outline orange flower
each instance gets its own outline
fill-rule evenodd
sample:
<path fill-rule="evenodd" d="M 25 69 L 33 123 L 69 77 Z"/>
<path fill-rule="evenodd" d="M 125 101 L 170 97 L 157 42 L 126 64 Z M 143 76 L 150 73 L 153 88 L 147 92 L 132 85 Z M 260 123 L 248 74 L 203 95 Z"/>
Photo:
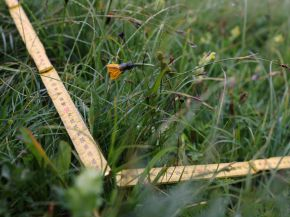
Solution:
<path fill-rule="evenodd" d="M 123 72 L 127 70 L 129 70 L 136 66 L 137 65 L 130 62 L 126 63 L 118 64 L 107 64 L 107 70 L 109 74 L 111 80 L 114 80 L 118 78 L 121 74 Z"/>
<path fill-rule="evenodd" d="M 118 78 L 121 74 L 122 73 L 121 68 L 119 64 L 109 64 L 105 67 L 107 67 L 107 70 L 109 74 L 111 80 L 114 80 Z"/>

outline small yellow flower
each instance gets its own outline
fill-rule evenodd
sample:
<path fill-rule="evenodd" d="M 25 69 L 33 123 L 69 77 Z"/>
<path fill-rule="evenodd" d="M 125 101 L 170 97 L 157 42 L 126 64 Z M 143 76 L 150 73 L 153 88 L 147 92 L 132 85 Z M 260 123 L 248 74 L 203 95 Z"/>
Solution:
<path fill-rule="evenodd" d="M 200 38 L 200 43 L 203 44 L 210 44 L 212 41 L 212 36 L 208 31 L 205 35 Z"/>
<path fill-rule="evenodd" d="M 283 43 L 284 42 L 284 38 L 283 35 L 279 34 L 280 35 L 276 35 L 274 38 L 274 42 L 278 44 Z"/>
<path fill-rule="evenodd" d="M 107 70 L 109 74 L 111 80 L 114 80 L 118 78 L 121 74 L 122 73 L 121 68 L 119 64 L 109 64 L 105 67 L 107 67 Z"/>
<path fill-rule="evenodd" d="M 205 65 L 211 62 L 212 61 L 214 61 L 216 57 L 216 53 L 214 52 L 209 52 L 205 54 L 204 55 L 201 59 L 200 58 L 199 65 Z"/>
<path fill-rule="evenodd" d="M 215 60 L 216 58 L 216 53 L 214 52 L 207 52 L 209 53 L 205 53 L 198 63 L 198 68 L 197 66 L 196 73 L 197 75 L 201 75 L 204 74 L 205 70 L 204 64 L 205 65 L 206 65 Z M 199 77 L 196 79 L 200 79 L 203 77 Z"/>
<path fill-rule="evenodd" d="M 209 61 L 214 61 L 216 57 L 216 53 L 215 52 L 211 52 L 207 57 L 208 61 L 211 62 Z"/>
<path fill-rule="evenodd" d="M 231 38 L 230 36 L 231 40 L 233 40 L 240 36 L 241 32 L 240 27 L 239 26 L 236 26 L 231 30 L 230 34 L 231 32 Z"/>

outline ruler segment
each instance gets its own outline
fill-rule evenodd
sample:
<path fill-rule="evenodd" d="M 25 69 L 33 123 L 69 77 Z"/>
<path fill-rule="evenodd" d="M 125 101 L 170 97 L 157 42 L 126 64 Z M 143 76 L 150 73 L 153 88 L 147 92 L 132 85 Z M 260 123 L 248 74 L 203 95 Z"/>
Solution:
<path fill-rule="evenodd" d="M 9 9 L 12 9 L 19 6 L 19 1 L 17 0 L 6 0 L 6 3 Z"/>
<path fill-rule="evenodd" d="M 167 184 L 190 180 L 198 180 L 205 179 L 222 178 L 237 177 L 244 176 L 250 174 L 254 174 L 261 171 L 269 170 L 273 170 L 290 169 L 290 159 L 289 155 L 284 157 L 274 157 L 266 159 L 260 159 L 251 161 L 239 162 L 200 165 L 180 166 L 164 168 L 153 168 L 149 170 L 149 174 L 145 176 L 146 171 L 144 168 L 136 169 L 129 169 L 123 170 L 118 173 L 116 178 L 118 186 L 131 186 L 136 185 L 139 181 L 148 182 L 152 182 L 154 181 L 158 184 Z"/>
<path fill-rule="evenodd" d="M 86 167 L 92 167 L 102 171 L 106 176 L 111 171 L 98 145 L 94 140 L 89 131 L 79 112 L 75 106 L 71 98 L 57 72 L 54 68 L 46 54 L 45 49 L 38 37 L 34 29 L 24 11 L 16 0 L 6 0 L 10 13 L 21 36 L 31 57 L 32 57 L 40 73 L 41 78 L 56 109 L 78 153 L 81 160 Z"/>
<path fill-rule="evenodd" d="M 33 59 L 40 73 L 50 70 L 53 67 L 51 63 L 46 54 L 45 48 L 43 46 L 32 26 L 22 7 L 20 6 L 18 7 L 12 7 L 12 9 L 10 9 L 10 13 L 18 30 L 21 37 L 25 44 L 28 51 L 28 52 Z M 7 2 L 11 2 L 9 1 L 7 0 Z"/>

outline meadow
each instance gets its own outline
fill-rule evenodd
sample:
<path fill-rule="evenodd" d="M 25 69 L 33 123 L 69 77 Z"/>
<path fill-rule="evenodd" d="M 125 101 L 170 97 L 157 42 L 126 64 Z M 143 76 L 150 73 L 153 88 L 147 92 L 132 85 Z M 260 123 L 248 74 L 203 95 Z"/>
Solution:
<path fill-rule="evenodd" d="M 83 167 L 68 135 L 12 20 L 4 1 L 0 0 L 0 216 L 68 216 L 81 217 L 92 216 L 97 209 L 100 216 L 113 217 L 129 216 L 208 217 L 255 217 L 290 216 L 290 171 L 268 171 L 236 178 L 216 179 L 184 182 L 170 185 L 140 184 L 133 187 L 121 188 L 116 185 L 115 174 L 125 168 L 134 168 L 231 162 L 280 156 L 290 155 L 290 112 L 289 108 L 290 38 L 289 0 L 259 0 L 255 1 L 241 0 L 155 0 L 120 1 L 108 0 L 65 0 L 21 1 L 22 5 L 46 49 L 48 56 L 58 72 L 94 138 L 99 144 L 113 172 L 105 178 L 99 173 Z M 115 80 L 110 79 L 106 64 L 119 63 L 135 62 L 138 66 L 124 72 Z M 42 157 L 31 148 L 32 137 L 37 140 L 56 169 L 52 169 Z"/>

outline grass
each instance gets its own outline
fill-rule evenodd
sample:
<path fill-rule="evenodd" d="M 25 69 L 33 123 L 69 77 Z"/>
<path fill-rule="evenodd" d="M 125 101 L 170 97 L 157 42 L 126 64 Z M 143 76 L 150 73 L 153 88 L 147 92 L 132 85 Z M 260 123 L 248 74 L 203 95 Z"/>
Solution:
<path fill-rule="evenodd" d="M 23 6 L 76 105 L 84 118 L 93 136 L 99 143 L 112 169 L 112 175 L 102 180 L 94 172 L 85 170 L 80 163 L 69 138 L 16 29 L 2 0 L 0 4 L 0 176 L 0 216 L 91 216 L 93 208 L 98 208 L 102 216 L 248 216 L 289 216 L 290 190 L 289 171 L 279 171 L 265 172 L 240 178 L 190 182 L 164 186 L 140 185 L 126 189 L 117 188 L 113 175 L 124 168 L 227 162 L 248 160 L 258 158 L 289 155 L 289 69 L 279 66 L 290 62 L 290 23 L 288 12 L 290 1 L 284 0 L 270 1 L 215 1 L 211 0 L 151 1 L 61 1 L 51 0 L 47 1 L 24 1 Z M 110 81 L 106 71 L 106 64 L 114 62 L 130 62 L 149 64 L 126 72 L 117 81 Z M 48 156 L 60 169 L 61 179 L 44 163 L 39 161 L 33 151 L 33 139 L 19 130 L 23 127 L 28 128 L 43 148 Z M 209 52 L 216 52 L 216 58 L 208 59 Z"/>

